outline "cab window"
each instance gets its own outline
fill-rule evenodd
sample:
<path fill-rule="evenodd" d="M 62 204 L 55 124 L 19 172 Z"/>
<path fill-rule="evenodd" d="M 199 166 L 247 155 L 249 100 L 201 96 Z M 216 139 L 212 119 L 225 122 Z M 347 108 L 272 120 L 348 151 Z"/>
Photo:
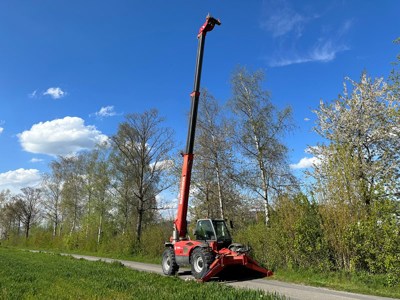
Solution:
<path fill-rule="evenodd" d="M 199 220 L 197 224 L 196 233 L 196 238 L 199 240 L 215 240 L 215 235 L 214 230 L 212 225 L 211 220 Z"/>
<path fill-rule="evenodd" d="M 223 221 L 217 220 L 219 221 L 213 221 L 215 230 L 217 237 L 218 240 L 226 240 L 231 238 L 228 230 L 224 221 Z"/>

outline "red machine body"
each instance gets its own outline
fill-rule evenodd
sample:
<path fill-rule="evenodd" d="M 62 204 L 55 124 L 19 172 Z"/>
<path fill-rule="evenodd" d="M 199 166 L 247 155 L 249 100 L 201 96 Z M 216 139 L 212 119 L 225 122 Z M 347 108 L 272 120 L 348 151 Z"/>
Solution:
<path fill-rule="evenodd" d="M 206 34 L 213 29 L 215 25 L 221 25 L 220 21 L 208 15 L 205 22 L 200 28 L 198 35 L 198 46 L 194 86 L 194 90 L 191 94 L 191 109 L 188 134 L 187 140 L 186 151 L 183 155 L 183 161 L 177 217 L 174 222 L 174 227 L 172 236 L 169 242 L 165 243 L 166 248 L 163 254 L 162 263 L 163 272 L 167 275 L 175 275 L 178 271 L 180 266 L 187 265 L 191 266 L 192 274 L 195 278 L 205 282 L 215 276 L 228 266 L 236 266 L 240 265 L 257 272 L 265 276 L 272 276 L 272 271 L 265 269 L 249 256 L 249 248 L 235 242 L 233 244 L 231 236 L 224 220 L 201 219 L 197 221 L 195 233 L 196 239 L 191 241 L 187 234 L 187 215 L 192 168 L 193 162 L 193 152 L 198 105 L 200 94 L 200 82 L 205 40 Z"/>

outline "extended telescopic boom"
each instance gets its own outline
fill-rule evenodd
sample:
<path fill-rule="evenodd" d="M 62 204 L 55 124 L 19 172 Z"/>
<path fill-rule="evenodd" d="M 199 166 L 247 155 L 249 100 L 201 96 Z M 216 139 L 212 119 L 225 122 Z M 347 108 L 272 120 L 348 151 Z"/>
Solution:
<path fill-rule="evenodd" d="M 212 31 L 215 25 L 221 25 L 220 21 L 208 15 L 204 24 L 200 28 L 197 38 L 198 38 L 198 46 L 195 72 L 194 89 L 190 96 L 191 96 L 191 107 L 189 125 L 186 148 L 186 152 L 183 155 L 183 163 L 178 208 L 177 217 L 174 223 L 174 230 L 172 238 L 172 241 L 175 242 L 181 239 L 185 239 L 187 234 L 187 215 L 189 195 L 190 183 L 193 160 L 193 152 L 197 117 L 198 105 L 200 94 L 200 85 L 203 57 L 205 40 L 207 32 Z"/>

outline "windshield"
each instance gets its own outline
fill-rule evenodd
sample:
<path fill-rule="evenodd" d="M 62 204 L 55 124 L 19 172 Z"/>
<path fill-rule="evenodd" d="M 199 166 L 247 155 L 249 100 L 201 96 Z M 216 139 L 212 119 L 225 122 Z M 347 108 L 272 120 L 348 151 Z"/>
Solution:
<path fill-rule="evenodd" d="M 217 240 L 226 240 L 231 239 L 230 233 L 229 232 L 226 226 L 226 223 L 222 220 L 214 220 L 212 221 L 214 226 L 217 237 Z"/>
<path fill-rule="evenodd" d="M 215 220 L 205 219 L 203 220 L 199 220 L 197 223 L 196 233 L 196 238 L 199 240 L 208 240 L 227 241 L 231 240 L 231 237 L 224 221 L 222 220 Z"/>

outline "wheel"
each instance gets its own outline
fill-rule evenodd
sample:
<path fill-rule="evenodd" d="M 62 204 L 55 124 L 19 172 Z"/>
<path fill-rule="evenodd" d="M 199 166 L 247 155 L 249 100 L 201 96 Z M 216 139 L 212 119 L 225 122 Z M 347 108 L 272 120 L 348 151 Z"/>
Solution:
<path fill-rule="evenodd" d="M 167 275 L 171 276 L 176 274 L 179 269 L 179 267 L 176 262 L 175 258 L 175 254 L 173 249 L 169 247 L 164 250 L 162 257 L 162 269 L 164 274 Z"/>
<path fill-rule="evenodd" d="M 192 274 L 196 279 L 200 279 L 204 277 L 209 270 L 210 265 L 211 265 L 214 260 L 214 255 L 206 248 L 195 248 L 191 256 L 191 270 Z"/>

